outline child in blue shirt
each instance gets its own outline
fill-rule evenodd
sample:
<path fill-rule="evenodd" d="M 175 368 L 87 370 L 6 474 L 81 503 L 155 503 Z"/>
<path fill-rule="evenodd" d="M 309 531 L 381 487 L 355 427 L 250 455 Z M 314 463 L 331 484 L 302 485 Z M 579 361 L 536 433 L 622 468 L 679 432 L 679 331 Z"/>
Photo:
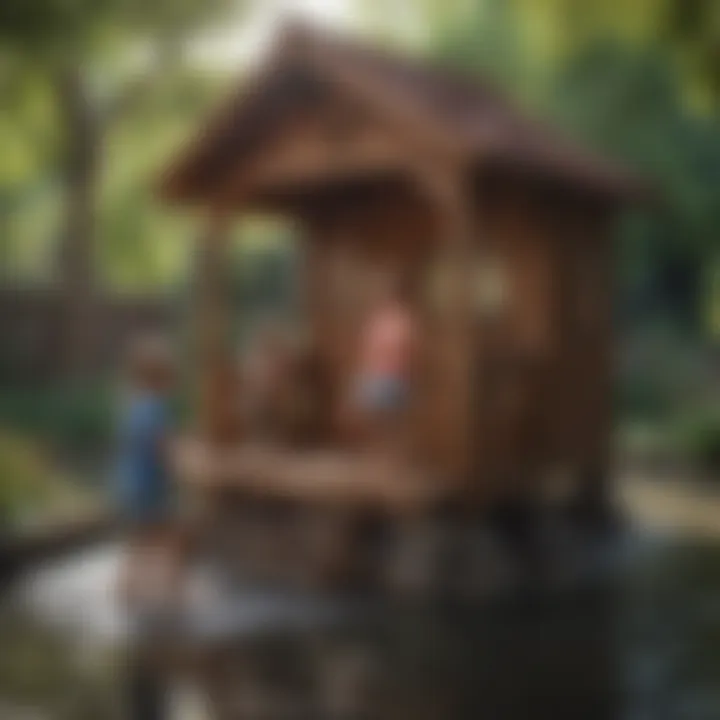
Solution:
<path fill-rule="evenodd" d="M 168 458 L 168 446 L 170 427 L 169 395 L 174 383 L 174 372 L 171 352 L 160 338 L 146 338 L 132 344 L 128 366 L 128 393 L 119 419 L 118 444 L 114 477 L 113 498 L 116 512 L 127 535 L 126 555 L 120 573 L 120 595 L 127 604 L 155 599 L 163 593 L 179 591 L 181 548 L 180 534 L 173 516 L 173 495 Z"/>

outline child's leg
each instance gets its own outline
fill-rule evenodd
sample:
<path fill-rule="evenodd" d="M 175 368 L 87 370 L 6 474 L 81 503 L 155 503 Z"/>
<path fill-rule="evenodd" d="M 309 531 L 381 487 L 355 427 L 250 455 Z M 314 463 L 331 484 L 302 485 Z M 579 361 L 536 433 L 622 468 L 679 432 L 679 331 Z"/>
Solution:
<path fill-rule="evenodd" d="M 171 603 L 182 602 L 185 594 L 185 585 L 188 556 L 188 548 L 189 544 L 187 534 L 178 523 L 168 523 L 158 529 L 157 542 L 156 546 L 158 563 L 157 574 L 161 581 L 159 590 L 164 599 Z"/>
<path fill-rule="evenodd" d="M 140 600 L 145 584 L 146 568 L 148 556 L 148 539 L 144 531 L 133 531 L 125 543 L 124 556 L 121 561 L 118 579 L 117 591 L 120 601 L 127 606 L 132 606 Z"/>

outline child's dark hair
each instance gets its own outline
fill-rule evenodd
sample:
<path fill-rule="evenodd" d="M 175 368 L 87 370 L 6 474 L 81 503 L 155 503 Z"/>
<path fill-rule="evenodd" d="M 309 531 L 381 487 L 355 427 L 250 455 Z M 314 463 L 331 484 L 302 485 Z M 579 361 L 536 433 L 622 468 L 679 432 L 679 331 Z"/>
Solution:
<path fill-rule="evenodd" d="M 144 334 L 137 336 L 131 340 L 128 346 L 126 365 L 126 372 L 128 379 L 131 384 L 144 389 L 154 390 L 163 388 L 170 383 L 174 375 L 175 368 L 173 355 L 170 345 L 165 337 L 159 334 Z"/>

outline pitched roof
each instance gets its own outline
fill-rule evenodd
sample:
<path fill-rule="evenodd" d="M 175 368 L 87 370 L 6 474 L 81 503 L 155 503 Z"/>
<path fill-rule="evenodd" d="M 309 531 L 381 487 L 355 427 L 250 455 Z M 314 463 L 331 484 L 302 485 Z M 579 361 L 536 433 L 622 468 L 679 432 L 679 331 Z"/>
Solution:
<path fill-rule="evenodd" d="M 529 117 L 500 92 L 483 82 L 342 36 L 295 23 L 284 30 L 266 64 L 230 102 L 218 112 L 165 175 L 161 192 L 167 198 L 177 200 L 203 200 L 245 153 L 249 152 L 298 97 L 298 91 L 308 77 L 340 85 L 395 114 L 398 121 L 414 124 L 424 133 L 426 141 L 504 167 L 524 171 L 616 197 L 644 194 L 643 184 L 630 172 L 578 145 L 547 124 Z"/>

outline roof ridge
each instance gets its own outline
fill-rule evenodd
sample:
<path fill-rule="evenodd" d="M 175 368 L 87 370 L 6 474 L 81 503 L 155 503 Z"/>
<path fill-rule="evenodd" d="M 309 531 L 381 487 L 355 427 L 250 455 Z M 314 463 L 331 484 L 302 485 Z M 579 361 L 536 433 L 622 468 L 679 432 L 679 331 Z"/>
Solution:
<path fill-rule="evenodd" d="M 402 123 L 412 123 L 429 142 L 439 142 L 449 151 L 482 156 L 505 165 L 533 168 L 540 174 L 575 184 L 579 183 L 611 195 L 622 195 L 643 184 L 629 172 L 584 146 L 580 140 L 567 135 L 547 117 L 535 117 L 515 98 L 486 77 L 402 53 L 398 49 L 360 39 L 348 33 L 313 24 L 297 17 L 290 17 L 282 25 L 266 58 L 250 76 L 247 83 L 211 121 L 197 140 L 167 174 L 166 186 L 178 196 L 191 195 L 193 184 L 202 183 L 203 172 L 207 173 L 216 159 L 227 154 L 230 142 L 236 150 L 253 142 L 240 118 L 258 109 L 258 99 L 279 74 L 298 71 L 339 83 L 348 82 L 370 102 L 382 103 Z"/>
<path fill-rule="evenodd" d="M 290 18 L 282 27 L 275 46 L 280 53 L 288 51 L 299 59 L 309 55 L 314 57 L 323 52 L 365 66 L 364 70 L 387 84 L 389 71 L 400 72 L 401 76 L 393 79 L 396 86 L 401 92 L 414 82 L 415 96 L 405 94 L 409 102 L 421 100 L 419 110 L 434 110 L 440 120 L 446 121 L 453 113 L 455 122 L 460 114 L 478 129 L 479 138 L 486 139 L 481 114 L 501 116 L 504 123 L 525 131 L 544 128 L 548 133 L 553 130 L 551 122 L 543 118 L 528 117 L 529 109 L 487 76 L 461 68 L 452 67 L 439 61 L 418 55 L 409 55 L 396 48 L 370 41 L 365 41 L 349 33 L 315 25 L 302 18 Z M 428 108 L 428 100 L 432 100 L 432 108 Z"/>
<path fill-rule="evenodd" d="M 349 32 L 317 25 L 299 17 L 291 17 L 281 26 L 276 44 L 282 46 L 292 46 L 298 50 L 315 47 L 320 43 L 334 52 L 346 53 L 350 52 L 394 64 L 416 74 L 423 75 L 452 86 L 467 93 L 476 94 L 480 91 L 485 94 L 492 95 L 493 99 L 502 102 L 512 103 L 511 96 L 490 78 L 480 73 L 449 65 L 439 59 L 408 52 L 373 39 L 367 41 Z"/>

